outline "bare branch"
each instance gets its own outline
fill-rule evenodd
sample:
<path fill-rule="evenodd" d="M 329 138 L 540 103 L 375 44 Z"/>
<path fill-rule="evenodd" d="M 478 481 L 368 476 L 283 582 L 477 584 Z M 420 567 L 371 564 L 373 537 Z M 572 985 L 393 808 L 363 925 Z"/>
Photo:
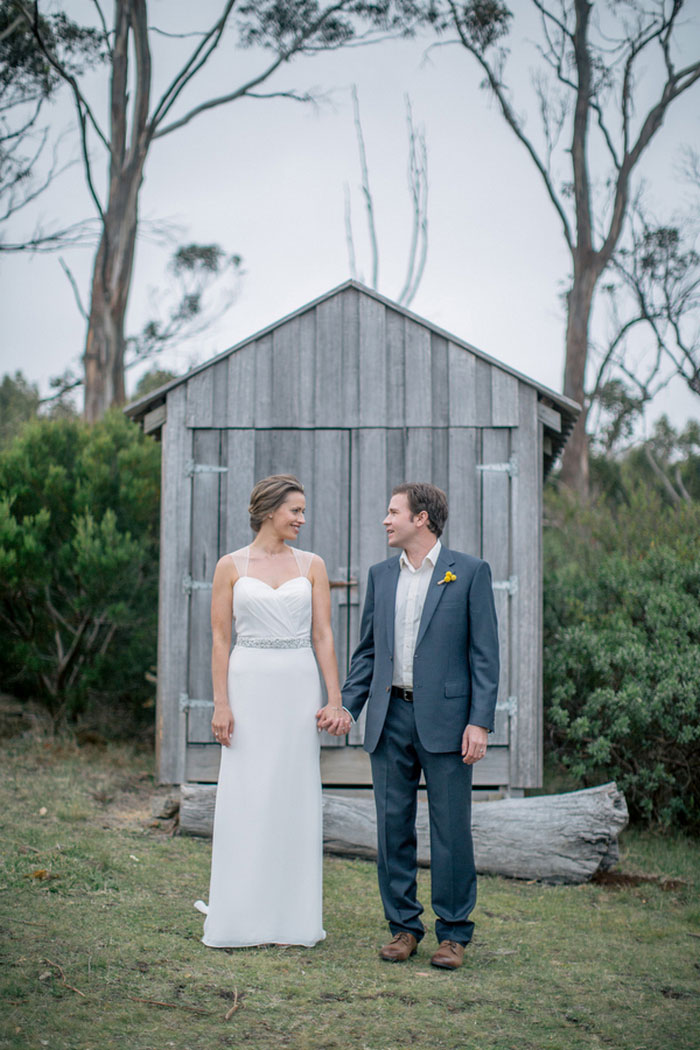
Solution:
<path fill-rule="evenodd" d="M 453 23 L 462 44 L 474 57 L 485 73 L 489 87 L 495 96 L 506 121 L 529 154 L 544 183 L 548 194 L 561 221 L 565 240 L 569 248 L 573 253 L 574 245 L 569 220 L 545 165 L 539 156 L 532 142 L 525 133 L 506 97 L 504 89 L 495 70 L 480 51 L 471 42 L 464 31 L 455 1 L 447 0 L 452 16 Z"/>
<path fill-rule="evenodd" d="M 92 0 L 93 3 L 98 13 L 98 17 L 101 24 L 105 46 L 110 57 L 112 56 L 112 49 L 110 40 L 110 36 L 107 25 L 106 19 L 99 0 Z"/>
<path fill-rule="evenodd" d="M 78 309 L 83 319 L 87 322 L 89 318 L 88 314 L 82 302 L 78 286 L 74 276 L 64 259 L 60 256 L 59 262 L 71 286 Z"/>
<path fill-rule="evenodd" d="M 373 201 L 369 181 L 369 175 L 360 114 L 357 87 L 353 83 L 352 92 L 354 119 L 360 164 L 361 168 L 362 186 L 370 240 L 372 259 L 372 270 L 371 287 L 376 289 L 378 285 L 379 259 Z"/>
<path fill-rule="evenodd" d="M 151 120 L 151 136 L 156 138 L 156 130 L 186 85 L 196 73 L 207 61 L 219 43 L 230 14 L 237 0 L 227 0 L 223 12 L 218 20 L 203 37 L 188 60 L 171 82 L 157 104 Z M 159 134 L 166 134 L 168 129 L 162 129 Z"/>
<path fill-rule="evenodd" d="M 354 281 L 358 279 L 354 241 L 352 226 L 351 205 L 351 195 L 347 182 L 344 187 L 345 205 L 344 214 L 345 220 L 346 242 L 351 276 Z"/>
<path fill-rule="evenodd" d="M 398 297 L 398 302 L 406 306 L 410 304 L 415 296 L 423 274 L 427 257 L 428 231 L 427 208 L 428 189 L 427 166 L 427 150 L 424 132 L 414 126 L 410 96 L 405 96 L 409 145 L 409 161 L 408 180 L 413 209 L 412 234 L 405 283 Z M 417 253 L 420 243 L 420 254 Z"/>

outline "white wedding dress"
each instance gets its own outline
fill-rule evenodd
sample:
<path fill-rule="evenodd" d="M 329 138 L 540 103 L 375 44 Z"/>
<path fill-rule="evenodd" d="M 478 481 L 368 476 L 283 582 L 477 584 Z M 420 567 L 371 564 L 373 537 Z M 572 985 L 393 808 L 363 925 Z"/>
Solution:
<path fill-rule="evenodd" d="M 314 555 L 293 549 L 300 574 L 275 588 L 248 573 L 248 548 L 232 555 L 239 575 L 232 592 L 236 639 L 228 664 L 228 697 L 235 722 L 230 747 L 222 747 L 214 824 L 209 903 L 195 905 L 206 914 L 203 942 L 210 947 L 240 947 L 272 943 L 311 946 L 326 938 L 322 925 L 322 809 L 318 734 L 314 715 L 322 702 L 319 675 L 310 641 L 312 585 L 307 575 Z"/>

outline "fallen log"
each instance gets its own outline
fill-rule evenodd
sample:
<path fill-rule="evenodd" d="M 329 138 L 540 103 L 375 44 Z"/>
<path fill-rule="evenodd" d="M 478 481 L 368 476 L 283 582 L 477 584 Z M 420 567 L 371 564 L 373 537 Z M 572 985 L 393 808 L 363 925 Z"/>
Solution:
<path fill-rule="evenodd" d="M 570 884 L 585 882 L 597 872 L 609 869 L 619 860 L 617 837 L 627 824 L 628 814 L 624 796 L 613 782 L 598 787 L 556 795 L 546 795 L 523 799 L 506 799 L 474 804 L 472 825 L 476 865 L 478 873 Z M 372 859 L 376 858 L 376 820 L 373 800 L 323 793 L 324 849 L 328 853 Z M 181 789 L 180 828 L 185 833 L 207 837 L 212 834 L 215 793 L 214 785 L 184 784 Z M 419 865 L 429 866 L 430 858 L 428 803 L 420 800 L 416 822 Z"/>

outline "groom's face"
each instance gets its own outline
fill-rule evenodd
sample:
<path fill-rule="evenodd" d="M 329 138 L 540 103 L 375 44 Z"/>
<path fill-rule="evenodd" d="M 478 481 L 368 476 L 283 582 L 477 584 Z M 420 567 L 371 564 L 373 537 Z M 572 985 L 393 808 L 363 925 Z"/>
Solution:
<path fill-rule="evenodd" d="M 389 504 L 388 511 L 383 523 L 386 530 L 388 545 L 393 548 L 399 548 L 403 549 L 414 540 L 419 529 L 416 519 L 411 512 L 407 496 L 404 492 L 392 496 Z"/>

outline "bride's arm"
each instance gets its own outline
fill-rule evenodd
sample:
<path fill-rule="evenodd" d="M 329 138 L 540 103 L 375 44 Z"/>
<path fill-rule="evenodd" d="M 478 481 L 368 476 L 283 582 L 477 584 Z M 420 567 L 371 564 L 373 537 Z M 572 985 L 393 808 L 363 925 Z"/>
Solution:
<path fill-rule="evenodd" d="M 231 556 L 226 556 L 217 563 L 212 586 L 211 619 L 213 641 L 212 648 L 212 675 L 214 706 L 214 713 L 212 719 L 212 730 L 216 739 L 225 746 L 229 746 L 234 724 L 227 693 L 227 681 L 228 661 L 231 644 L 232 624 L 232 588 L 238 576 Z"/>
<path fill-rule="evenodd" d="M 317 660 L 326 685 L 327 703 L 317 714 L 318 726 L 335 735 L 342 735 L 349 730 L 351 722 L 350 717 L 342 706 L 338 670 L 331 624 L 331 606 L 330 589 L 325 564 L 320 557 L 314 556 L 309 576 L 312 586 L 312 641 Z"/>

